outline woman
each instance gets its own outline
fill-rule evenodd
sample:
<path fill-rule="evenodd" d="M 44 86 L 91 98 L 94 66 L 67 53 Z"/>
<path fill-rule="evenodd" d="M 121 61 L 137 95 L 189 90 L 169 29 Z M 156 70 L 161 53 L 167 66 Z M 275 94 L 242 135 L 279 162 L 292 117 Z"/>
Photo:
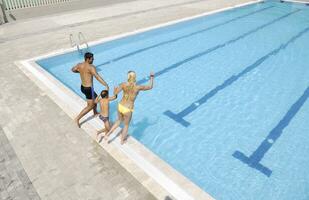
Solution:
<path fill-rule="evenodd" d="M 122 143 L 123 145 L 127 138 L 128 129 L 132 116 L 132 114 L 134 110 L 134 103 L 139 91 L 144 91 L 149 90 L 153 88 L 154 74 L 152 73 L 150 74 L 150 78 L 149 85 L 144 86 L 136 84 L 136 73 L 133 71 L 129 71 L 128 74 L 128 81 L 120 84 L 119 88 L 117 88 L 116 95 L 120 92 L 123 91 L 123 97 L 119 104 L 118 105 L 118 118 L 110 130 L 105 136 L 105 140 L 107 141 L 109 136 L 120 124 L 122 121 L 124 124 L 124 128 L 122 129 L 121 136 L 121 145 Z"/>

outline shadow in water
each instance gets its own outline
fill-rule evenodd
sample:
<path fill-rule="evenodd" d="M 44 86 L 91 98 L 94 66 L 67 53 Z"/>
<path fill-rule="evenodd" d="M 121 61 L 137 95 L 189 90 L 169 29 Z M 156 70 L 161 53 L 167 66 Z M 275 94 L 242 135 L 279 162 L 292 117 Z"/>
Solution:
<path fill-rule="evenodd" d="M 131 127 L 134 129 L 131 131 L 136 139 L 138 140 L 142 138 L 143 134 L 148 127 L 153 125 L 157 123 L 158 121 L 158 119 L 157 119 L 153 122 L 152 122 L 148 119 L 150 118 L 144 117 L 142 120 L 135 123 L 132 123 Z"/>
<path fill-rule="evenodd" d="M 142 138 L 144 132 L 148 127 L 153 125 L 157 123 L 158 120 L 157 120 L 154 122 L 149 122 L 149 119 L 145 117 L 144 119 L 136 123 L 131 122 L 131 123 L 130 127 L 134 129 L 131 132 L 129 129 L 129 133 L 133 133 L 134 138 L 138 140 Z M 110 138 L 108 143 L 114 142 L 113 141 L 119 136 L 121 135 L 122 129 L 115 135 L 113 135 L 111 139 Z M 127 139 L 131 137 L 128 133 L 127 138 Z"/>

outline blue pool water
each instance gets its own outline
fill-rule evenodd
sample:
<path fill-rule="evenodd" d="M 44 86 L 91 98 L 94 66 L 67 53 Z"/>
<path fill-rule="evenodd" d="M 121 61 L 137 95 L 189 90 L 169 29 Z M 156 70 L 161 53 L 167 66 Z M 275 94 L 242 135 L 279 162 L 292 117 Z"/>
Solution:
<path fill-rule="evenodd" d="M 135 70 L 140 84 L 146 84 L 150 71 L 154 71 L 156 75 L 154 89 L 140 94 L 137 99 L 132 123 L 129 131 L 132 136 L 216 199 L 252 199 L 309 200 L 309 103 L 308 99 L 309 91 L 309 6 L 275 1 L 268 1 L 188 21 L 90 47 L 95 56 L 95 64 L 99 72 L 112 87 L 126 80 L 126 71 Z M 79 75 L 71 73 L 70 68 L 83 58 L 77 53 L 70 53 L 38 61 L 40 65 L 79 95 L 84 98 L 79 89 L 80 85 Z M 112 102 L 111 111 L 114 120 L 116 115 L 116 102 Z M 95 81 L 95 89 L 98 93 L 103 87 Z"/>

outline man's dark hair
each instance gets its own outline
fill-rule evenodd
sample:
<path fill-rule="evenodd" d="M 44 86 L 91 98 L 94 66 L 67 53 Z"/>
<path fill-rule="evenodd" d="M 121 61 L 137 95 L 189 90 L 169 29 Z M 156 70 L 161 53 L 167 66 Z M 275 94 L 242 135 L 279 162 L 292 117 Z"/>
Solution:
<path fill-rule="evenodd" d="M 84 54 L 84 58 L 85 60 L 93 58 L 94 54 L 93 56 L 93 53 L 89 52 L 87 52 Z"/>
<path fill-rule="evenodd" d="M 107 98 L 108 96 L 108 90 L 102 90 L 101 94 L 100 94 L 102 98 Z"/>

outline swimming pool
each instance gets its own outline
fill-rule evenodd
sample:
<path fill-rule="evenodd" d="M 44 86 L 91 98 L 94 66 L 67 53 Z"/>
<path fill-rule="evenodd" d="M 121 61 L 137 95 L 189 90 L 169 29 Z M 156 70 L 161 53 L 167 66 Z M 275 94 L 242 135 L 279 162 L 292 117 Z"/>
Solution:
<path fill-rule="evenodd" d="M 155 87 L 152 91 L 141 93 L 137 100 L 132 125 L 129 131 L 132 136 L 216 199 L 309 199 L 309 162 L 307 158 L 309 137 L 308 136 L 309 104 L 307 100 L 309 93 L 309 50 L 309 8 L 304 5 L 269 1 L 219 13 L 211 16 L 203 17 L 90 47 L 95 56 L 95 65 L 110 86 L 118 84 L 126 79 L 126 72 L 133 69 L 137 72 L 139 83 L 145 84 L 150 71 L 156 72 Z M 71 67 L 83 58 L 77 53 L 69 53 L 37 61 L 40 65 L 68 87 L 81 96 L 79 76 L 70 72 Z M 111 110 L 115 119 L 116 102 L 113 102 Z M 98 93 L 103 88 L 95 81 L 95 88 Z"/>

